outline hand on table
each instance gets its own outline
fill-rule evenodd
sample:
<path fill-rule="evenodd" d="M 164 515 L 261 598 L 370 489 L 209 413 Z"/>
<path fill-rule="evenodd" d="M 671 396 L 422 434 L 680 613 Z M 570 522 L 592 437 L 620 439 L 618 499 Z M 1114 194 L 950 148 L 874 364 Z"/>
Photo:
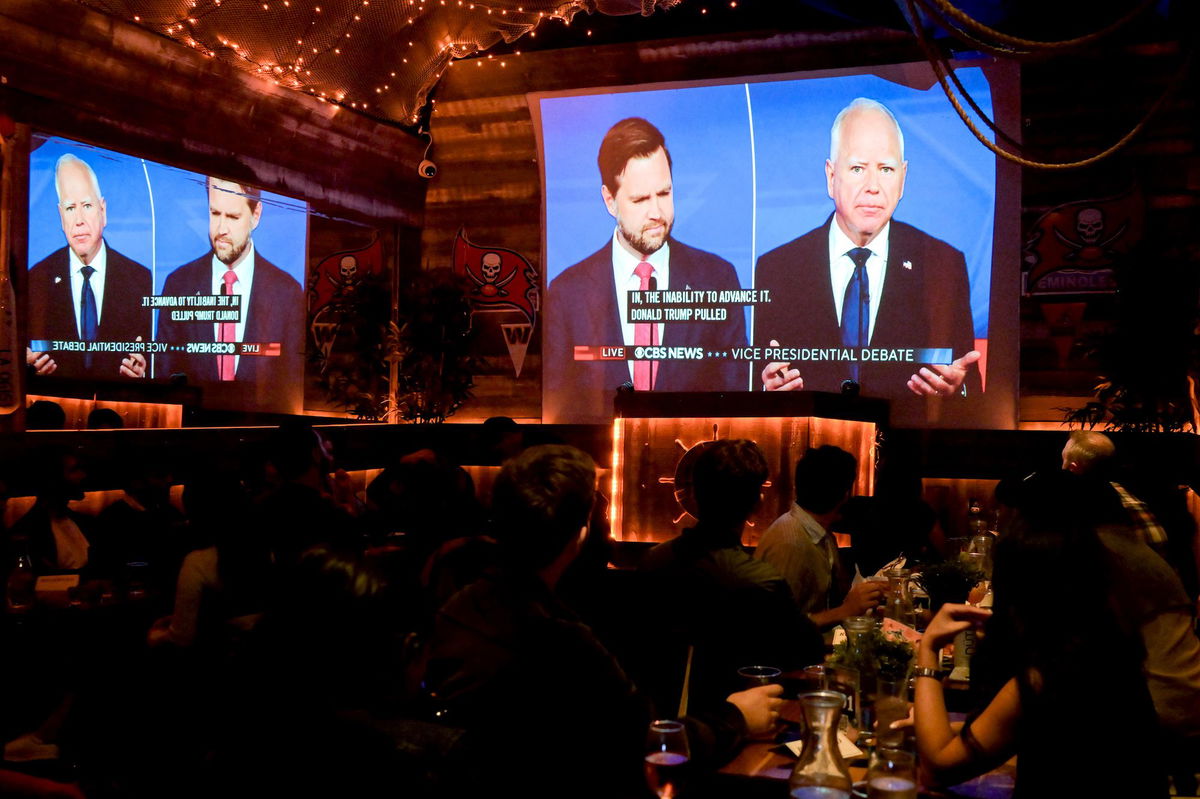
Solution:
<path fill-rule="evenodd" d="M 755 686 L 755 687 L 729 695 L 726 700 L 735 705 L 741 712 L 746 724 L 748 735 L 760 735 L 769 732 L 777 722 L 780 714 L 782 686 L 778 685 Z"/>
<path fill-rule="evenodd" d="M 36 375 L 47 375 L 52 373 L 57 369 L 57 364 L 48 353 L 40 352 L 34 352 L 28 347 L 26 348 L 27 360 L 27 364 L 34 367 Z"/>
<path fill-rule="evenodd" d="M 934 364 L 924 366 L 915 374 L 910 377 L 907 384 L 910 391 L 918 395 L 953 395 L 959 392 L 970 366 L 977 362 L 982 356 L 979 351 L 972 350 L 948 365 Z"/>
<path fill-rule="evenodd" d="M 761 374 L 764 390 L 769 391 L 790 391 L 803 389 L 804 382 L 798 370 L 790 368 L 790 362 L 770 362 L 763 370 Z M 779 347 L 779 342 L 772 339 L 768 345 L 772 347 Z"/>

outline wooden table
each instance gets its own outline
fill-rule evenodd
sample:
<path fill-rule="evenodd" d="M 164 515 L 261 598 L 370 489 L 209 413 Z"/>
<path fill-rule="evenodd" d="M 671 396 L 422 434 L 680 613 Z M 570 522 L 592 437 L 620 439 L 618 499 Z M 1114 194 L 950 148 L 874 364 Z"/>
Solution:
<path fill-rule="evenodd" d="M 741 796 L 751 799 L 788 796 L 787 784 L 796 760 L 778 751 L 780 746 L 771 741 L 751 741 L 746 744 L 735 758 L 717 772 L 718 777 L 711 789 L 703 792 L 704 797 Z M 1016 771 L 1015 758 L 990 772 L 946 791 L 926 789 L 920 794 L 927 797 L 970 797 L 974 799 L 1009 799 L 1012 794 Z M 865 756 L 848 764 L 851 777 L 856 784 L 866 780 L 867 761 Z M 801 715 L 800 702 L 793 700 L 785 700 L 781 712 L 783 719 L 798 721 Z"/>

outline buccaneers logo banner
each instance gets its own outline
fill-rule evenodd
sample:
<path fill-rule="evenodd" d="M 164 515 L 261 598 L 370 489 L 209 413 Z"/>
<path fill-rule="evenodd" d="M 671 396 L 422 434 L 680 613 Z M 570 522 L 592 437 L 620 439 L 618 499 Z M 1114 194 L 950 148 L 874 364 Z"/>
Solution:
<path fill-rule="evenodd" d="M 470 242 L 461 228 L 454 241 L 453 268 L 455 273 L 467 277 L 473 285 L 468 296 L 475 310 L 514 310 L 522 313 L 531 326 L 534 322 L 539 307 L 538 274 L 522 255 L 512 250 L 499 247 L 480 247 Z"/>
<path fill-rule="evenodd" d="M 364 282 L 384 274 L 381 242 L 377 239 L 364 249 L 335 253 L 323 259 L 316 268 L 314 278 L 310 287 L 310 313 L 314 313 L 333 302 L 351 301 Z"/>
<path fill-rule="evenodd" d="M 1026 292 L 1036 294 L 1107 292 L 1115 290 L 1112 268 L 1142 239 L 1144 223 L 1144 203 L 1139 193 L 1134 191 L 1117 197 L 1073 202 L 1058 206 L 1044 214 L 1035 224 L 1025 245 Z"/>

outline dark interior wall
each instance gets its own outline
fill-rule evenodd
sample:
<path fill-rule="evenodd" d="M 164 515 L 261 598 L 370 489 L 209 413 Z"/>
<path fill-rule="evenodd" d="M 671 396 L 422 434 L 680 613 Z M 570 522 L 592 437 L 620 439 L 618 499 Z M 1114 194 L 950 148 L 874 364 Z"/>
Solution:
<path fill-rule="evenodd" d="M 424 145 L 415 136 L 243 72 L 166 39 L 65 0 L 13 0 L 0 7 L 0 113 L 41 130 L 132 153 L 175 166 L 250 183 L 272 191 L 307 200 L 322 211 L 376 224 L 384 222 L 420 225 L 424 184 L 415 172 Z"/>

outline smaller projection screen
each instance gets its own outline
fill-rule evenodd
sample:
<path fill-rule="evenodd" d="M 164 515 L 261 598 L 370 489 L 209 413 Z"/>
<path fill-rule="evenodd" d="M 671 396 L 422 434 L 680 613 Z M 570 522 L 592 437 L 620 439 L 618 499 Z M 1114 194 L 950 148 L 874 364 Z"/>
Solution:
<path fill-rule="evenodd" d="M 28 359 L 40 376 L 101 381 L 174 381 L 202 387 L 206 407 L 298 413 L 300 409 L 305 345 L 305 274 L 308 212 L 304 203 L 241 184 L 186 171 L 62 138 L 34 135 L 30 164 L 28 277 L 25 282 Z"/>
<path fill-rule="evenodd" d="M 979 143 L 954 112 L 926 63 L 852 70 L 530 95 L 543 166 L 546 285 L 544 308 L 543 417 L 546 422 L 602 422 L 612 418 L 612 395 L 621 387 L 642 391 L 854 390 L 891 400 L 891 422 L 903 426 L 1014 427 L 1016 416 L 1019 172 Z M 987 115 L 1011 132 L 1017 119 L 1017 74 L 1011 67 L 987 63 L 957 66 L 957 75 Z M 836 117 L 846 108 L 836 145 L 830 140 Z"/>

